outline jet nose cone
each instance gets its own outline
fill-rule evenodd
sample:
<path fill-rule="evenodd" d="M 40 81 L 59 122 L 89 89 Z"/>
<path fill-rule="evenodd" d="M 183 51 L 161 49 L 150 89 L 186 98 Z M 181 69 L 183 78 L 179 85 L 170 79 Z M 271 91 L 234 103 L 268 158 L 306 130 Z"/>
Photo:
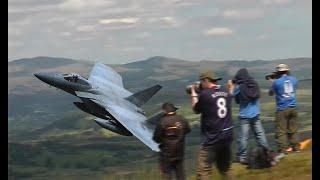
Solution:
<path fill-rule="evenodd" d="M 42 73 L 35 73 L 34 75 L 39 79 L 41 79 L 42 75 Z"/>
<path fill-rule="evenodd" d="M 34 75 L 39 79 L 44 82 L 51 85 L 53 84 L 53 75 L 48 73 L 35 73 Z"/>

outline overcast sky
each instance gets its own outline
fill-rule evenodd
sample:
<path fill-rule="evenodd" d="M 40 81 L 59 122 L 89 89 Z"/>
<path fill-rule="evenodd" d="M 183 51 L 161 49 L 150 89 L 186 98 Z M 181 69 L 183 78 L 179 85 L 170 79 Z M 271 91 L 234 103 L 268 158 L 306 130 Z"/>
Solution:
<path fill-rule="evenodd" d="M 146 59 L 153 56 L 165 56 L 194 61 L 205 60 L 245 60 L 290 58 L 297 57 L 312 57 L 312 0 L 8 0 L 8 61 L 20 58 L 26 58 L 40 56 L 60 57 L 117 63 L 124 63 Z"/>

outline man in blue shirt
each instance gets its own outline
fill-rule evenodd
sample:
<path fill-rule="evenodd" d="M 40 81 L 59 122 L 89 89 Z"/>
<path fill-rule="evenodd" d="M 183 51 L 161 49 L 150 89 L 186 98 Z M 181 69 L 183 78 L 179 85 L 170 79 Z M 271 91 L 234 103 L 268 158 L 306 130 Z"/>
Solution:
<path fill-rule="evenodd" d="M 278 73 L 279 77 L 278 79 L 269 79 L 269 81 L 273 83 L 269 92 L 269 96 L 275 94 L 276 106 L 276 115 L 275 119 L 276 125 L 276 132 L 275 137 L 277 142 L 278 148 L 278 152 L 287 154 L 286 149 L 290 146 L 294 152 L 299 152 L 300 150 L 297 134 L 298 126 L 297 118 L 298 114 L 296 110 L 296 97 L 297 79 L 290 75 L 290 71 L 289 67 L 285 64 L 279 64 L 276 68 L 276 73 Z M 287 138 L 289 142 L 289 145 L 287 145 Z"/>
<path fill-rule="evenodd" d="M 232 149 L 231 145 L 233 140 L 231 107 L 232 97 L 226 90 L 221 88 L 216 82 L 222 78 L 216 77 L 212 71 L 208 71 L 201 73 L 200 78 L 201 83 L 200 85 L 202 89 L 198 95 L 196 92 L 194 87 L 191 88 L 191 104 L 196 114 L 201 113 L 201 146 L 197 163 L 197 179 L 209 179 L 212 169 L 212 165 L 215 161 L 218 170 L 225 180 L 231 178 L 231 175 L 229 170 L 231 165 Z"/>
<path fill-rule="evenodd" d="M 247 148 L 249 136 L 249 130 L 251 129 L 253 132 L 257 142 L 259 146 L 269 149 L 268 143 L 265 134 L 264 129 L 259 118 L 260 112 L 260 105 L 259 101 L 260 95 L 260 89 L 257 83 L 249 74 L 246 68 L 241 68 L 236 74 L 233 80 L 228 80 L 228 88 L 232 93 L 235 98 L 236 103 L 240 105 L 239 112 L 238 116 L 240 125 L 237 142 L 238 145 L 237 158 L 238 161 L 243 164 L 247 164 L 248 159 L 247 158 Z M 232 83 L 235 82 L 236 86 Z"/>

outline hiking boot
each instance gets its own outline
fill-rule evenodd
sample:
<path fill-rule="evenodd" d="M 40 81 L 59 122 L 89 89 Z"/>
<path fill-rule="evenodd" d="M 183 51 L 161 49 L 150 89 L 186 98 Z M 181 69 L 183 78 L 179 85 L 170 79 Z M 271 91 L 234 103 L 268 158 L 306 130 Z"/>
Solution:
<path fill-rule="evenodd" d="M 288 147 L 290 148 L 286 149 L 286 153 L 289 153 L 293 151 L 293 148 L 292 147 Z"/>
<path fill-rule="evenodd" d="M 287 153 L 292 153 L 293 152 L 297 153 L 301 152 L 300 149 L 301 148 L 295 147 L 290 147 L 287 149 L 286 150 Z"/>
<path fill-rule="evenodd" d="M 236 162 L 244 165 L 248 165 L 248 160 L 245 158 L 237 157 L 236 160 Z"/>
<path fill-rule="evenodd" d="M 287 148 L 289 149 L 280 149 L 279 148 L 278 153 L 282 153 L 286 155 L 291 151 L 292 151 L 292 148 Z"/>
<path fill-rule="evenodd" d="M 244 165 L 248 165 L 248 160 L 246 159 L 241 159 L 240 158 L 239 163 Z"/>
<path fill-rule="evenodd" d="M 285 153 L 280 153 L 274 157 L 274 161 L 277 162 L 281 161 L 279 160 L 286 156 Z"/>
<path fill-rule="evenodd" d="M 274 160 L 273 161 L 272 160 L 270 164 L 272 165 L 270 166 L 274 166 L 278 163 Z"/>
<path fill-rule="evenodd" d="M 292 152 L 298 153 L 301 152 L 300 148 L 292 148 Z"/>

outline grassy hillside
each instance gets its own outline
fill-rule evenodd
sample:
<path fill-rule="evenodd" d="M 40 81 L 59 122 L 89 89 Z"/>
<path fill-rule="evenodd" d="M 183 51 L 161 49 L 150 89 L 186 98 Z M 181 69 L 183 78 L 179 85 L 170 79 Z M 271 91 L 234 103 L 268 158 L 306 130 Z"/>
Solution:
<path fill-rule="evenodd" d="M 287 63 L 292 69 L 292 73 L 296 75 L 298 79 L 312 79 L 312 58 L 302 58 L 266 61 L 262 60 L 252 61 L 210 61 L 206 60 L 199 62 L 194 62 L 171 58 L 156 56 L 149 59 L 122 65 L 110 65 L 122 75 L 125 87 L 134 92 L 138 91 L 151 86 L 155 84 L 159 84 L 163 86 L 160 92 L 153 97 L 144 107 L 152 112 L 154 108 L 149 106 L 157 105 L 156 108 L 160 107 L 160 103 L 164 99 L 180 104 L 184 104 L 188 101 L 188 97 L 185 93 L 185 86 L 197 80 L 200 69 L 214 69 L 218 75 L 224 78 L 221 82 L 222 86 L 226 84 L 226 80 L 232 77 L 237 70 L 242 67 L 247 67 L 252 74 L 259 82 L 261 88 L 267 88 L 268 83 L 264 78 L 265 74 L 271 72 L 278 63 Z M 87 78 L 94 63 L 82 60 L 82 61 L 63 58 L 39 57 L 35 58 L 20 59 L 8 63 L 8 113 L 10 121 L 9 126 L 9 133 L 14 134 L 20 131 L 26 131 L 43 127 L 53 122 L 62 118 L 71 112 L 78 110 L 73 106 L 72 102 L 77 100 L 77 98 L 49 86 L 35 78 L 33 74 L 39 72 L 76 72 Z"/>
<path fill-rule="evenodd" d="M 22 177 L 29 179 L 49 179 L 47 180 L 56 179 L 93 179 L 102 180 L 135 179 L 144 180 L 155 179 L 153 180 L 161 179 L 157 163 L 152 163 L 137 161 L 131 161 L 125 165 L 119 166 L 115 166 L 111 168 L 107 168 L 102 171 L 97 171 L 93 170 L 89 171 L 85 169 L 73 169 L 67 168 L 71 165 L 65 164 L 65 169 L 58 169 L 50 166 L 50 160 L 46 159 L 46 163 L 49 167 L 50 171 L 46 171 L 46 168 L 42 167 L 24 168 L 17 166 L 9 166 L 9 176 L 13 173 L 18 174 Z M 270 168 L 254 170 L 255 169 L 246 169 L 246 166 L 234 162 L 231 167 L 232 176 L 238 180 L 246 180 L 252 178 L 262 180 L 275 180 L 279 179 L 292 180 L 303 180 L 312 179 L 312 156 L 311 149 L 307 149 L 299 153 L 290 154 L 284 158 L 275 166 Z M 195 179 L 195 161 L 190 159 L 186 159 L 185 164 L 185 168 L 187 179 Z M 218 174 L 216 168 L 213 171 L 213 179 L 220 179 L 220 175 Z M 32 172 L 33 176 L 27 176 Z M 14 171 L 10 172 L 11 169 L 17 169 Z M 81 164 L 77 165 L 81 167 Z"/>
<path fill-rule="evenodd" d="M 94 117 L 79 110 L 71 104 L 78 99 L 55 88 L 50 88 L 40 81 L 33 77 L 33 73 L 53 71 L 60 72 L 78 72 L 86 77 L 90 71 L 92 63 L 81 61 L 75 61 L 70 59 L 39 57 L 35 58 L 18 60 L 9 63 L 9 80 L 8 97 L 9 101 L 8 124 L 8 171 L 10 179 L 99 179 L 153 179 L 158 177 L 157 155 L 134 137 L 123 137 L 101 128 L 93 121 Z M 200 69 L 207 68 L 215 69 L 218 74 L 228 79 L 241 67 L 247 67 L 262 84 L 267 83 L 264 79 L 264 73 L 272 71 L 275 65 L 281 62 L 291 65 L 298 78 L 310 78 L 299 83 L 299 89 L 297 93 L 301 139 L 310 138 L 312 130 L 312 68 L 311 58 L 267 61 L 258 60 L 253 62 L 245 61 L 216 62 L 208 61 L 202 61 L 198 63 L 163 57 L 154 57 L 147 60 L 121 65 L 111 65 L 123 76 L 125 87 L 134 92 L 158 83 L 164 87 L 143 107 L 149 116 L 159 110 L 163 101 L 171 101 L 181 106 L 178 112 L 186 117 L 192 125 L 192 132 L 187 136 L 186 159 L 186 167 L 189 179 L 194 177 L 196 156 L 199 146 L 199 115 L 195 115 L 190 108 L 190 100 L 184 89 L 186 85 L 196 80 Z M 296 156 L 289 156 L 287 163 L 299 169 L 290 176 L 282 171 L 286 167 L 282 163 L 270 170 L 248 171 L 238 164 L 233 165 L 237 179 L 244 179 L 252 174 L 262 179 L 266 179 L 267 175 L 275 179 L 279 177 L 309 177 L 311 172 L 311 152 L 307 151 Z M 263 91 L 261 99 L 261 119 L 267 132 L 270 144 L 274 147 L 274 126 L 273 122 L 274 112 L 274 98 L 267 95 L 267 89 L 262 85 Z M 235 103 L 232 110 L 234 123 L 238 124 L 237 117 L 238 108 Z M 254 145 L 254 139 L 250 139 L 250 146 Z"/>

